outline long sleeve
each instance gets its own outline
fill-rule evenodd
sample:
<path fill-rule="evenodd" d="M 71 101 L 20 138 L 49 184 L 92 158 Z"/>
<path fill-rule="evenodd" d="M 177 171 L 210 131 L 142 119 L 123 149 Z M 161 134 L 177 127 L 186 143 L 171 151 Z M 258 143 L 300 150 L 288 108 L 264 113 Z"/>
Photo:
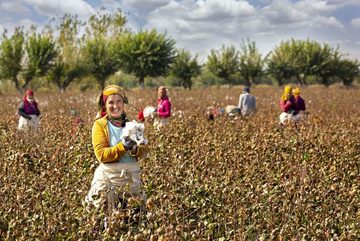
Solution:
<path fill-rule="evenodd" d="M 36 111 L 35 115 L 40 116 L 40 109 L 39 111 L 37 104 L 36 107 Z"/>
<path fill-rule="evenodd" d="M 171 104 L 169 100 L 168 99 L 164 99 L 166 100 L 163 100 L 161 104 L 161 108 L 158 108 L 158 113 L 159 117 L 163 118 L 167 118 L 171 116 Z"/>
<path fill-rule="evenodd" d="M 290 110 L 291 106 L 292 105 L 290 101 L 284 101 L 280 100 L 280 107 L 283 112 L 286 112 Z"/>
<path fill-rule="evenodd" d="M 299 98 L 298 96 L 296 100 L 299 110 L 304 111 L 306 110 L 305 102 L 299 95 Z"/>
<path fill-rule="evenodd" d="M 100 162 L 104 163 L 113 162 L 118 160 L 127 152 L 121 142 L 114 146 L 110 147 L 108 137 L 106 134 L 106 126 L 101 125 L 101 119 L 94 123 L 92 130 L 92 142 L 94 150 L 96 157 Z"/>
<path fill-rule="evenodd" d="M 18 115 L 19 115 L 25 118 L 25 119 L 29 119 L 28 120 L 32 118 L 27 114 L 25 113 L 24 104 L 25 103 L 21 102 L 18 108 Z"/>
<path fill-rule="evenodd" d="M 243 101 L 244 97 L 242 94 L 241 94 L 239 98 L 238 108 L 241 110 L 242 109 L 244 100 Z"/>

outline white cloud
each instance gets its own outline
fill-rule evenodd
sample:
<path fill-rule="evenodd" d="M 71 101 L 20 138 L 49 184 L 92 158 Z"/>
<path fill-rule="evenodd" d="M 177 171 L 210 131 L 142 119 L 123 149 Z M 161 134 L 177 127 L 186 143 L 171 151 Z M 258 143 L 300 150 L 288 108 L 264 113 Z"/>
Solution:
<path fill-rule="evenodd" d="M 351 20 L 351 25 L 355 28 L 360 29 L 360 18 L 356 18 Z"/>
<path fill-rule="evenodd" d="M 335 17 L 331 17 L 315 16 L 313 21 L 309 24 L 312 24 L 313 27 L 320 28 L 340 28 L 338 29 L 344 28 L 344 25 L 339 22 Z"/>
<path fill-rule="evenodd" d="M 123 6 L 125 6 L 134 10 L 141 12 L 150 12 L 160 7 L 167 5 L 171 0 L 145 0 L 147 1 L 141 0 L 123 0 Z"/>
<path fill-rule="evenodd" d="M 26 13 L 30 11 L 19 1 L 12 0 L 14 1 L 5 1 L 0 3 L 0 10 L 3 10 L 8 12 L 19 13 Z"/>
<path fill-rule="evenodd" d="M 274 0 L 264 7 L 255 7 L 244 1 L 226 0 L 221 1 L 211 0 L 204 1 L 185 0 L 183 1 L 172 1 L 168 4 L 153 10 L 148 16 L 145 27 L 150 28 L 154 28 L 161 32 L 165 32 L 177 41 L 177 47 L 186 48 L 196 53 L 207 55 L 212 48 L 219 48 L 224 44 L 229 44 L 239 46 L 242 40 L 248 38 L 255 41 L 260 50 L 265 54 L 267 53 L 283 40 L 291 38 L 305 39 L 309 38 L 323 42 L 328 31 L 344 31 L 345 26 L 336 18 L 331 15 L 337 10 L 337 6 L 328 4 L 325 0 L 302 0 L 295 3 L 289 0 Z"/>
<path fill-rule="evenodd" d="M 16 9 L 10 6 L 17 6 L 21 3 L 31 11 L 31 15 L 22 15 L 40 22 L 41 17 L 48 16 L 62 15 L 66 13 L 76 14 L 82 17 L 87 17 L 104 6 L 109 12 L 120 7 L 125 13 L 128 19 L 127 26 L 134 30 L 155 28 L 160 32 L 165 32 L 177 42 L 176 47 L 185 48 L 199 55 L 199 60 L 206 60 L 206 56 L 213 47 L 217 49 L 224 45 L 234 45 L 238 47 L 242 40 L 248 38 L 255 41 L 260 51 L 266 54 L 282 41 L 291 38 L 303 39 L 310 38 L 320 42 L 336 40 L 344 51 L 354 49 L 351 53 L 358 53 L 355 42 L 360 37 L 357 31 L 351 31 L 348 24 L 341 22 L 344 12 L 360 5 L 360 0 L 217 0 L 76 0 L 0 0 L 0 12 L 6 9 Z M 17 21 L 16 27 L 20 23 L 16 20 L 7 18 L 12 14 L 6 14 L 11 10 L 6 10 L 5 14 L 0 14 L 0 31 L 2 27 L 10 28 L 8 23 Z M 354 28 L 360 28 L 360 14 L 355 14 L 354 19 L 350 22 Z M 353 42 L 340 42 L 345 36 Z"/>
<path fill-rule="evenodd" d="M 294 4 L 294 8 L 295 7 L 300 11 L 304 11 L 308 13 L 309 14 L 316 14 L 325 13 L 323 14 L 329 13 L 337 9 L 338 8 L 334 5 L 330 5 L 329 6 L 328 1 L 320 0 L 303 0 Z"/>
<path fill-rule="evenodd" d="M 198 20 L 210 20 L 215 21 L 220 19 L 236 17 L 241 16 L 243 17 L 255 14 L 256 12 L 255 8 L 246 1 L 226 0 L 201 0 L 196 2 L 197 8 L 189 14 L 189 17 Z"/>
<path fill-rule="evenodd" d="M 42 0 L 23 0 L 25 3 L 30 5 L 40 14 L 44 16 L 61 16 L 65 14 L 66 13 L 73 14 L 77 14 L 80 18 L 84 17 L 88 17 L 90 15 L 95 13 L 94 9 L 87 3 L 85 1 L 81 0 L 60 0 L 56 1 Z"/>
<path fill-rule="evenodd" d="M 20 26 L 24 27 L 24 30 L 26 30 L 30 29 L 31 26 L 34 25 L 38 27 L 37 29 L 43 29 L 44 27 L 44 25 L 38 23 L 30 19 L 26 19 L 28 18 L 15 22 L 2 22 L 0 25 L 0 30 L 1 34 L 6 28 L 8 30 L 8 34 L 11 35 L 12 35 L 15 29 L 15 28 Z"/>
<path fill-rule="evenodd" d="M 328 4 L 333 5 L 337 5 L 341 7 L 342 6 L 353 5 L 360 6 L 360 1 L 358 0 L 327 0 Z"/>

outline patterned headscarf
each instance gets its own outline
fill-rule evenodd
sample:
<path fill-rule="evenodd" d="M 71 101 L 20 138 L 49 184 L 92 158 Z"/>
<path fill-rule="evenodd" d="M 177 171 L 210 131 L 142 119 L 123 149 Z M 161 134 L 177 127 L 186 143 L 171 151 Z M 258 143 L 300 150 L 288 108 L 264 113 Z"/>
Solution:
<path fill-rule="evenodd" d="M 281 95 L 281 100 L 283 101 L 287 101 L 288 99 L 288 95 L 290 94 L 291 96 L 292 92 L 292 87 L 288 85 L 284 87 L 284 92 L 282 96 Z"/>
<path fill-rule="evenodd" d="M 99 116 L 102 117 L 106 115 L 106 111 L 105 104 L 108 97 L 109 96 L 115 94 L 119 94 L 122 98 L 124 103 L 127 104 L 128 104 L 128 100 L 125 93 L 124 89 L 117 85 L 110 85 L 106 87 L 105 87 L 101 94 L 97 97 L 97 102 L 99 110 Z"/>

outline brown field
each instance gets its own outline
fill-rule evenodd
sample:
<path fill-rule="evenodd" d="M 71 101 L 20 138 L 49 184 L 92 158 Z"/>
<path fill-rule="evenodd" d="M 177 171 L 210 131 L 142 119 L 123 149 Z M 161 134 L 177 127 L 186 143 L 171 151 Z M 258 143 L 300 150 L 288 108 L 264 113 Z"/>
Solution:
<path fill-rule="evenodd" d="M 124 222 L 122 215 L 110 216 L 109 229 L 102 231 L 103 214 L 86 211 L 83 205 L 97 163 L 91 144 L 91 128 L 96 112 L 95 93 L 35 93 L 42 114 L 41 131 L 33 136 L 16 132 L 17 120 L 15 113 L 21 97 L 15 94 L 2 95 L 0 109 L 0 240 L 207 240 L 357 240 L 360 235 L 360 88 L 347 89 L 337 86 L 327 88 L 319 86 L 308 87 L 301 90 L 310 114 L 301 125 L 299 133 L 291 126 L 278 130 L 278 100 L 283 89 L 266 86 L 253 88 L 252 92 L 257 98 L 258 113 L 248 119 L 231 119 L 222 115 L 213 122 L 206 121 L 205 108 L 215 103 L 222 107 L 231 104 L 237 104 L 241 88 L 214 88 L 191 90 L 169 90 L 174 113 L 180 110 L 184 112 L 183 118 L 174 116 L 169 127 L 158 134 L 148 122 L 145 133 L 150 142 L 150 151 L 146 159 L 141 160 L 144 186 L 147 196 L 151 201 L 147 211 L 137 214 L 133 222 Z M 127 107 L 128 116 L 133 119 L 142 106 L 156 104 L 156 90 L 127 91 L 131 105 Z M 70 108 L 75 109 L 84 122 L 83 128 L 76 128 Z"/>

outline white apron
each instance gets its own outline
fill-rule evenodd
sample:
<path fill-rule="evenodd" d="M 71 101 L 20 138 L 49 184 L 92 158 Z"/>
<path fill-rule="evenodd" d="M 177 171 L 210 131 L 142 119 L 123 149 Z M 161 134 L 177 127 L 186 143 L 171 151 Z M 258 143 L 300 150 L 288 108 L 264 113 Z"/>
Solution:
<path fill-rule="evenodd" d="M 94 173 L 94 177 L 91 183 L 91 187 L 85 199 L 86 203 L 92 204 L 97 208 L 99 208 L 106 198 L 110 207 L 113 209 L 115 206 L 119 198 L 121 198 L 124 194 L 124 198 L 135 197 L 141 197 L 140 185 L 141 187 L 140 167 L 138 162 L 121 163 L 115 162 L 117 163 L 101 163 L 97 168 Z"/>
<path fill-rule="evenodd" d="M 299 114 L 295 115 L 289 114 L 285 112 L 282 112 L 279 117 L 280 121 L 280 123 L 284 125 L 289 122 L 291 121 L 295 123 L 299 122 L 301 119 L 301 115 Z"/>
<path fill-rule="evenodd" d="M 30 129 L 37 130 L 39 126 L 40 122 L 40 118 L 38 116 L 34 115 L 29 115 L 31 116 L 31 120 L 29 120 L 21 116 L 20 115 L 18 126 L 18 130 L 26 130 Z"/>

